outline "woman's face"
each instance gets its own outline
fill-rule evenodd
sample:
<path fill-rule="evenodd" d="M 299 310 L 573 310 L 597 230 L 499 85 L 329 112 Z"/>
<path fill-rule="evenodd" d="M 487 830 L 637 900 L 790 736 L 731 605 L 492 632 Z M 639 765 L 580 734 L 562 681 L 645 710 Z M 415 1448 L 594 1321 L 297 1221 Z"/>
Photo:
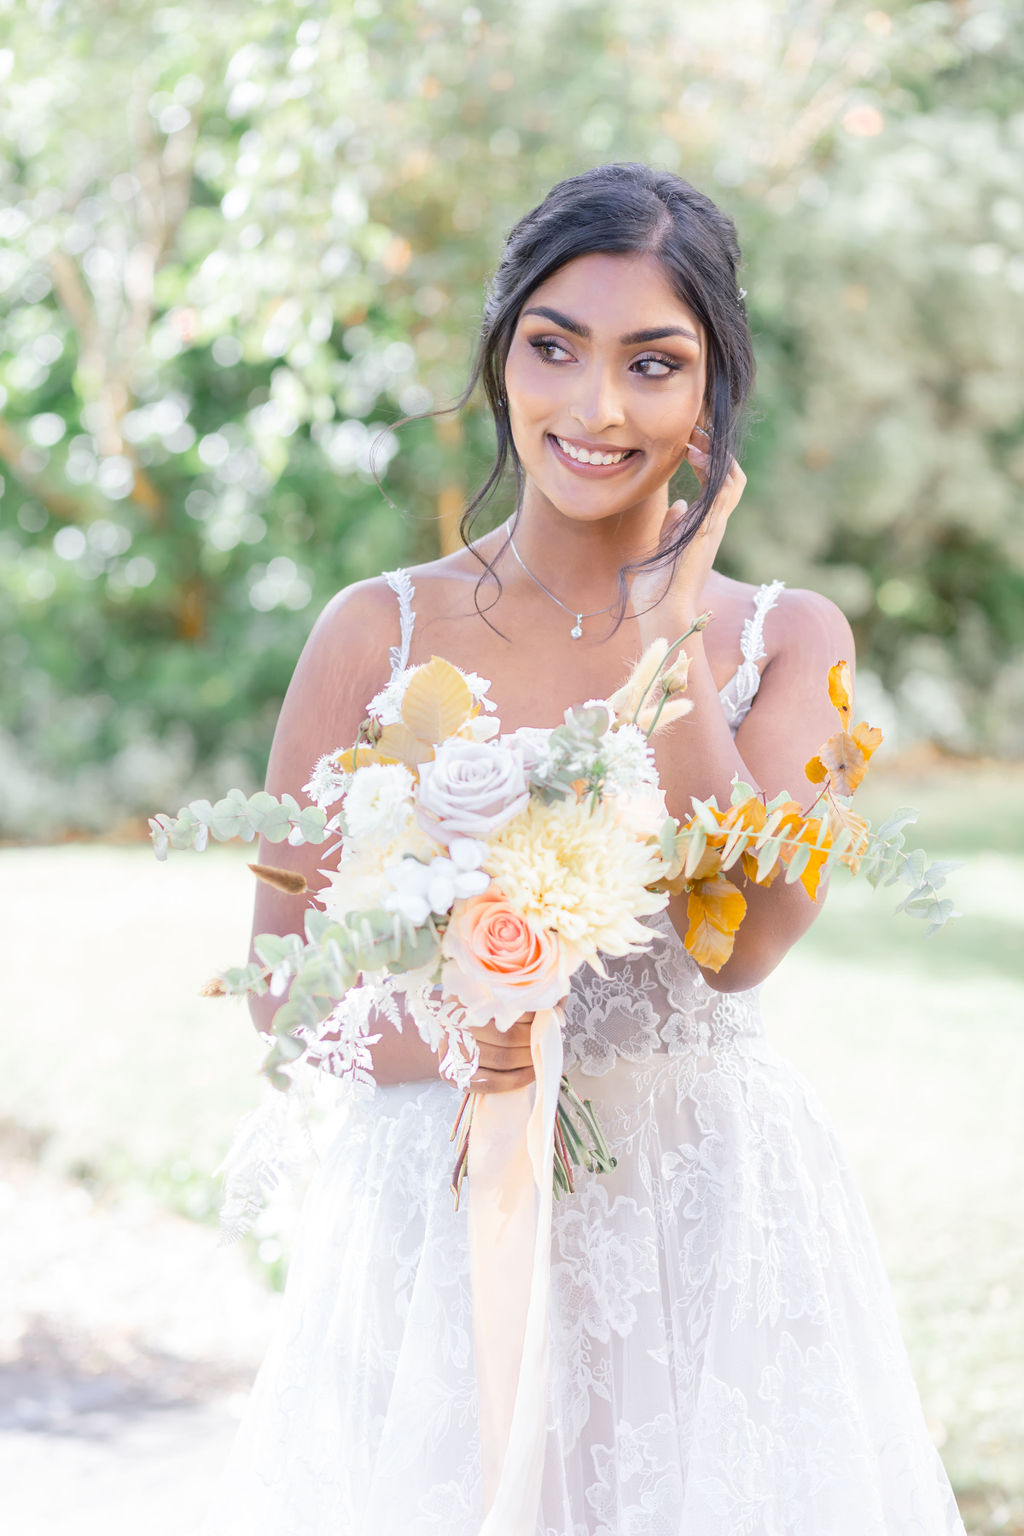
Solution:
<path fill-rule="evenodd" d="M 566 517 L 590 520 L 639 509 L 665 511 L 668 480 L 682 462 L 691 431 L 701 417 L 706 363 L 704 327 L 673 291 L 659 263 L 651 256 L 598 253 L 573 259 L 533 291 L 522 308 L 506 361 L 505 382 L 513 441 L 527 479 L 527 500 L 540 496 Z"/>

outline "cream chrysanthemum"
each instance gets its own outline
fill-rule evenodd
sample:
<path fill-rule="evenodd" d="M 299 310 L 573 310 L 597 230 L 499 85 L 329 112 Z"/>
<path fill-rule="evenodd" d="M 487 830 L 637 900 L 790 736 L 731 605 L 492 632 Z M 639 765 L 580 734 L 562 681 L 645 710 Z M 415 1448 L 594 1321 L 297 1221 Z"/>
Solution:
<path fill-rule="evenodd" d="M 651 930 L 637 920 L 665 908 L 669 896 L 644 888 L 660 877 L 666 867 L 656 847 L 648 846 L 617 820 L 613 803 L 602 803 L 592 810 L 586 801 L 558 800 L 548 805 L 534 798 L 522 813 L 490 837 L 484 867 L 513 906 L 541 926 L 555 931 L 585 959 L 601 971 L 597 951 L 619 956 L 650 944 Z"/>

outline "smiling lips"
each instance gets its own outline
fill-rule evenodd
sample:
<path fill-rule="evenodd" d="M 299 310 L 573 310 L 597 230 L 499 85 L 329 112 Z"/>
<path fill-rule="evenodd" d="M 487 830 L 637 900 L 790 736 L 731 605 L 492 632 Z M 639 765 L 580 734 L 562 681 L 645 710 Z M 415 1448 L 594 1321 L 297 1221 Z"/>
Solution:
<path fill-rule="evenodd" d="M 590 472 L 616 468 L 636 454 L 636 449 L 619 449 L 597 445 L 588 447 L 560 437 L 549 435 L 551 441 L 556 447 L 560 457 L 574 468 L 586 467 Z"/>

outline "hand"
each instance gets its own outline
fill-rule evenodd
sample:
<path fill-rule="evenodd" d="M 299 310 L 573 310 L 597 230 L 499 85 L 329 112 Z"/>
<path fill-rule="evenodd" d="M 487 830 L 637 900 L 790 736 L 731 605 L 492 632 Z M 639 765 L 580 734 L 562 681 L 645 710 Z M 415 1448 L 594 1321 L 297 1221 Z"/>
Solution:
<path fill-rule="evenodd" d="M 702 609 L 704 589 L 718 553 L 729 517 L 741 498 L 747 479 L 734 456 L 725 480 L 699 530 L 678 559 L 667 588 L 664 568 L 639 572 L 632 580 L 630 595 L 631 606 L 640 619 L 641 640 L 647 644 L 642 616 L 645 610 L 652 609 L 669 591 L 674 612 L 678 613 L 686 626 Z M 702 426 L 696 425 L 686 446 L 686 457 L 702 488 L 706 484 L 709 461 L 710 437 Z M 669 507 L 662 526 L 661 537 L 665 537 L 687 511 L 687 502 L 681 499 Z M 660 633 L 664 620 L 650 615 L 656 631 Z"/>
<path fill-rule="evenodd" d="M 507 1031 L 500 1030 L 493 1023 L 471 1029 L 480 1046 L 480 1063 L 477 1071 L 469 1082 L 470 1089 L 477 1093 L 494 1093 L 510 1091 L 524 1087 L 534 1080 L 535 1075 L 532 1061 L 530 1041 L 534 1012 L 526 1012 Z"/>

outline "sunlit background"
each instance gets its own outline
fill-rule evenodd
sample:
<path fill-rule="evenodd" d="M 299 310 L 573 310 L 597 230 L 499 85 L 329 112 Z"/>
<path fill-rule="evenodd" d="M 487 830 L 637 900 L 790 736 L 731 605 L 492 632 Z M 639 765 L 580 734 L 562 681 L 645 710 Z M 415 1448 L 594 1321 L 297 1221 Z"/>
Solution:
<path fill-rule="evenodd" d="M 260 785 L 276 711 L 301 646 L 321 605 L 344 583 L 453 547 L 460 510 L 488 470 L 492 438 L 484 409 L 393 427 L 460 394 L 488 279 L 507 228 L 559 178 L 605 160 L 641 159 L 681 172 L 736 219 L 760 374 L 742 455 L 749 484 L 720 563 L 729 575 L 815 587 L 842 605 L 858 637 L 858 709 L 887 734 L 863 797 L 871 814 L 912 803 L 928 851 L 966 860 L 952 887 L 965 917 L 930 943 L 884 899 L 836 884 L 825 915 L 765 989 L 772 1038 L 811 1078 L 834 1115 L 876 1223 L 929 1422 L 972 1534 L 1024 1531 L 1024 1144 L 1024 770 L 1024 383 L 1024 25 L 1017 0 L 860 5 L 848 0 L 526 0 L 465 6 L 448 0 L 217 0 L 217 4 L 0 0 L 0 915 L 5 1072 L 0 1075 L 0 1200 L 9 1241 L 0 1276 L 0 1462 L 25 1532 L 186 1533 L 202 1507 L 278 1306 L 291 1218 L 285 1201 L 245 1246 L 216 1250 L 217 1165 L 239 1115 L 258 1101 L 258 1046 L 241 1010 L 196 998 L 210 972 L 244 956 L 252 897 L 241 850 L 153 862 L 144 818 L 195 796 Z"/>

